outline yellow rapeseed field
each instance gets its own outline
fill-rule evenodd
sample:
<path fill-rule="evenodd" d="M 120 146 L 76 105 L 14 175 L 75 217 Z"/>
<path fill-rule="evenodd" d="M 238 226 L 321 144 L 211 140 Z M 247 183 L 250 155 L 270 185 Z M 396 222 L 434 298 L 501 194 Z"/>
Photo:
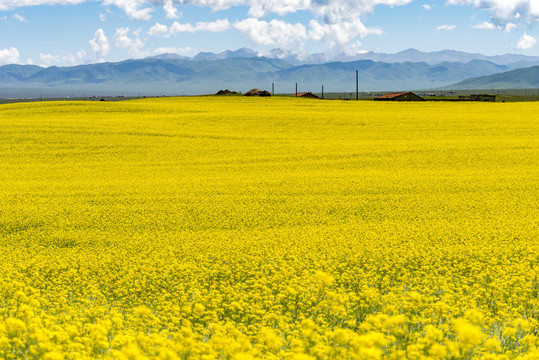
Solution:
<path fill-rule="evenodd" d="M 328 359 L 539 359 L 539 103 L 375 103 L 276 98 L 167 98 L 120 102 L 59 102 L 0 105 L 0 359 Z"/>

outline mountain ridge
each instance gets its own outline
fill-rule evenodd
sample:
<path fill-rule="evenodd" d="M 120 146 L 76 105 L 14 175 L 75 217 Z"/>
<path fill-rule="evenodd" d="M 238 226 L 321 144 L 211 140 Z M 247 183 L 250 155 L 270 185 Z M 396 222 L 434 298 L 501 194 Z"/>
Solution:
<path fill-rule="evenodd" d="M 227 50 L 218 53 L 210 52 L 200 52 L 192 57 L 169 53 L 156 55 L 151 58 L 170 59 L 209 60 L 219 60 L 233 58 L 247 58 L 262 57 L 279 59 L 284 60 L 293 65 L 314 64 L 320 64 L 339 61 L 346 62 L 361 60 L 370 60 L 380 62 L 396 63 L 409 62 L 425 62 L 429 64 L 435 64 L 443 62 L 468 62 L 474 60 L 483 60 L 492 62 L 501 65 L 510 65 L 514 63 L 529 63 L 534 62 L 539 64 L 539 56 L 530 56 L 519 54 L 487 55 L 476 53 L 471 53 L 448 49 L 431 52 L 425 52 L 412 48 L 406 49 L 393 54 L 385 53 L 379 53 L 371 51 L 354 55 L 339 54 L 332 57 L 322 53 L 314 54 L 303 56 L 299 54 L 290 53 L 278 48 L 274 49 L 268 54 L 261 56 L 253 50 L 248 48 L 241 48 L 235 51 Z"/>
<path fill-rule="evenodd" d="M 539 88 L 539 66 L 531 66 L 533 67 L 521 68 L 485 76 L 470 78 L 465 80 L 451 85 L 445 88 L 450 87 L 455 90 L 464 89 L 494 89 L 498 88 L 511 89 Z"/>
<path fill-rule="evenodd" d="M 297 82 L 300 90 L 317 92 L 323 85 L 328 92 L 354 91 L 355 87 L 355 71 L 359 70 L 360 91 L 393 91 L 441 88 L 470 79 L 515 70 L 511 65 L 501 65 L 485 60 L 472 60 L 468 62 L 442 62 L 435 64 L 424 62 L 406 62 L 394 63 L 369 60 L 337 61 L 320 64 L 308 64 L 294 65 L 284 60 L 261 57 L 234 57 L 242 54 L 253 55 L 247 50 L 221 53 L 222 59 L 207 59 L 208 55 L 202 60 L 179 58 L 170 55 L 138 59 L 63 67 L 54 66 L 45 68 L 33 65 L 10 65 L 0 66 L 0 96 L 12 96 L 26 88 L 30 92 L 63 92 L 70 91 L 77 94 L 102 93 L 185 94 L 191 95 L 213 93 L 226 88 L 238 91 L 246 91 L 252 88 L 270 89 L 275 84 L 277 93 L 293 93 Z"/>

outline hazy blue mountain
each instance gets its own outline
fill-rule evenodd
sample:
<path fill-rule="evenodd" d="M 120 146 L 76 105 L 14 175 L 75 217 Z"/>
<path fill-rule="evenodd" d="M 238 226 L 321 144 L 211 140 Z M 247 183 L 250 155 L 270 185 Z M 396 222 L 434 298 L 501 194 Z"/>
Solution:
<path fill-rule="evenodd" d="M 188 57 L 173 53 L 164 53 L 155 56 L 149 57 L 151 58 L 165 60 L 177 60 L 179 59 L 188 60 L 192 58 Z"/>
<path fill-rule="evenodd" d="M 414 49 L 408 49 L 392 54 L 369 52 L 353 55 L 340 54 L 336 56 L 328 57 L 328 55 L 323 53 L 304 55 L 295 54 L 287 50 L 277 48 L 272 50 L 265 56 L 268 58 L 283 60 L 293 65 L 318 64 L 322 64 L 330 62 L 348 62 L 362 60 L 369 60 L 377 62 L 395 63 L 414 62 L 424 62 L 432 65 L 447 62 L 454 62 L 467 63 L 471 61 L 478 60 L 488 61 L 500 65 L 507 65 L 512 69 L 527 67 L 534 65 L 539 65 L 539 56 L 529 56 L 517 54 L 510 54 L 490 56 L 477 53 L 470 53 L 452 50 L 446 50 L 431 52 L 424 52 Z M 246 48 L 242 48 L 235 51 L 226 50 L 220 53 L 206 52 L 202 52 L 191 58 L 175 54 L 163 54 L 152 57 L 165 60 L 178 59 L 189 59 L 197 61 L 207 61 L 220 60 L 234 58 L 251 58 L 258 57 L 257 53 L 251 49 Z"/>
<path fill-rule="evenodd" d="M 184 60 L 174 60 L 144 59 L 142 60 L 128 60 L 116 63 L 102 63 L 69 67 L 51 67 L 45 68 L 29 77 L 23 82 L 28 83 L 41 83 L 49 85 L 53 85 L 100 84 L 110 82 L 122 83 L 126 84 L 131 83 L 142 83 L 150 81 L 177 81 L 186 80 L 197 75 L 191 66 L 185 66 L 184 63 L 190 64 L 190 61 Z"/>
<path fill-rule="evenodd" d="M 137 94 L 152 95 L 167 94 L 171 95 L 216 93 L 219 89 L 229 89 L 244 92 L 252 88 L 266 89 L 270 90 L 273 82 L 277 93 L 294 93 L 296 82 L 300 91 L 319 91 L 324 84 L 326 92 L 355 91 L 355 71 L 359 70 L 360 87 L 361 91 L 404 90 L 425 89 L 442 87 L 470 78 L 494 74 L 511 70 L 510 65 L 499 65 L 489 61 L 475 60 L 464 63 L 460 62 L 444 62 L 433 65 L 426 62 L 412 62 L 394 63 L 366 60 L 295 66 L 283 60 L 258 57 L 245 58 L 239 57 L 232 57 L 216 60 L 194 60 L 155 57 L 151 58 L 65 67 L 47 67 L 14 65 L 0 66 L 0 97 L 29 96 L 37 94 L 70 94 L 74 96 L 102 94 Z M 230 57 L 232 52 L 224 55 Z"/>
<path fill-rule="evenodd" d="M 446 87 L 454 89 L 498 89 L 502 88 L 507 89 L 530 88 L 539 88 L 539 65 L 527 68 L 519 69 L 509 71 L 486 76 L 471 78 Z"/>
<path fill-rule="evenodd" d="M 69 67 L 52 67 L 44 68 L 32 66 L 0 66 L 0 79 L 1 96 L 35 96 L 43 93 L 56 95 L 71 93 L 75 96 L 98 94 L 146 94 L 150 95 L 165 94 L 199 94 L 215 92 L 220 89 L 225 88 L 248 90 L 253 87 L 268 87 L 275 78 L 274 72 L 293 66 L 279 59 L 254 58 L 248 59 L 238 58 L 210 61 L 200 61 L 176 59 L 170 60 L 147 58 L 148 59 L 130 60 L 114 63 L 102 63 Z"/>
<path fill-rule="evenodd" d="M 5 83 L 12 83 L 24 81 L 29 77 L 43 69 L 39 66 L 27 65 L 19 65 L 13 64 L 11 65 L 0 66 L 0 84 Z"/>
<path fill-rule="evenodd" d="M 370 52 L 360 54 L 352 55 L 341 54 L 334 57 L 331 61 L 338 61 L 347 62 L 361 60 L 369 60 L 377 62 L 395 63 L 414 62 L 424 62 L 432 65 L 447 62 L 454 62 L 467 63 L 474 60 L 480 60 L 492 62 L 499 65 L 508 65 L 512 68 L 535 65 L 539 65 L 539 57 L 535 56 L 528 56 L 516 54 L 512 54 L 489 56 L 477 53 L 469 53 L 451 50 L 445 50 L 433 52 L 424 52 L 414 49 L 409 49 L 393 54 Z M 273 49 L 269 56 L 282 59 L 292 64 L 298 65 L 305 64 L 321 64 L 329 62 L 326 54 L 314 54 L 307 56 L 301 56 L 284 51 L 280 49 Z"/>
<path fill-rule="evenodd" d="M 279 81 L 290 82 L 300 78 L 303 83 L 322 83 L 332 88 L 349 83 L 348 90 L 355 82 L 355 71 L 359 69 L 359 80 L 362 89 L 376 91 L 385 89 L 392 90 L 409 90 L 421 88 L 434 88 L 458 81 L 457 79 L 464 79 L 481 74 L 492 74 L 507 70 L 507 66 L 494 64 L 489 62 L 477 60 L 466 63 L 451 63 L 447 62 L 435 65 L 430 65 L 424 62 L 414 63 L 409 62 L 403 63 L 392 63 L 376 62 L 369 60 L 362 60 L 351 62 L 338 62 L 316 65 L 303 65 L 277 71 Z"/>
<path fill-rule="evenodd" d="M 461 62 L 466 63 L 475 60 L 480 60 L 489 61 L 501 65 L 508 65 L 517 62 L 539 62 L 539 57 L 535 57 L 515 54 L 498 55 L 494 56 L 489 56 L 477 53 L 470 53 L 452 50 L 445 50 L 433 52 L 424 52 L 414 49 L 409 49 L 393 54 L 365 53 L 357 56 L 363 59 L 369 59 L 377 61 L 390 62 L 425 62 L 431 64 L 435 64 L 443 62 Z"/>
<path fill-rule="evenodd" d="M 220 53 L 206 52 L 201 52 L 193 57 L 192 60 L 199 61 L 204 61 L 204 60 L 208 61 L 228 59 L 235 58 L 253 58 L 259 56 L 256 52 L 251 49 L 246 48 L 242 48 L 235 51 L 227 50 Z"/>

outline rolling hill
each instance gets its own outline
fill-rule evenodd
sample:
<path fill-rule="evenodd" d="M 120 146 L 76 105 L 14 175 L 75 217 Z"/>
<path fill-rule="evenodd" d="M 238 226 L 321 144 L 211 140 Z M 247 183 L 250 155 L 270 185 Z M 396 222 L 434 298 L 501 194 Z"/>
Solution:
<path fill-rule="evenodd" d="M 424 62 L 411 62 L 393 63 L 364 60 L 295 66 L 283 60 L 258 57 L 235 57 L 234 52 L 223 54 L 222 59 L 202 60 L 175 58 L 169 54 L 151 58 L 65 67 L 42 67 L 31 65 L 8 65 L 0 67 L 0 97 L 70 96 L 115 95 L 119 94 L 132 95 L 182 95 L 214 93 L 225 88 L 243 92 L 253 88 L 270 89 L 273 82 L 277 93 L 293 93 L 297 82 L 300 91 L 318 91 L 323 84 L 328 92 L 353 91 L 355 87 L 355 71 L 359 69 L 360 91 L 367 91 L 429 89 L 442 87 L 456 83 L 467 86 L 464 80 L 513 70 L 510 65 L 500 65 L 486 60 L 474 60 L 467 62 L 442 62 L 434 65 Z M 250 52 L 243 50 L 235 53 L 247 56 Z M 499 83 L 513 87 L 508 79 Z M 530 78 L 523 76 L 523 81 Z"/>
<path fill-rule="evenodd" d="M 446 87 L 446 88 L 459 89 L 500 89 L 498 88 L 510 89 L 539 88 L 539 65 L 531 67 L 513 70 L 486 76 L 471 78 Z"/>

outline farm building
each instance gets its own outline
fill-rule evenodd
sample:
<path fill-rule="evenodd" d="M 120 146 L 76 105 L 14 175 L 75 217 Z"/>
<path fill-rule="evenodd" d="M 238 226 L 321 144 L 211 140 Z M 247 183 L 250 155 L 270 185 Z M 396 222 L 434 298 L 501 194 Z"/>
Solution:
<path fill-rule="evenodd" d="M 374 100 L 381 101 L 423 101 L 425 100 L 421 97 L 411 92 L 403 92 L 399 93 L 391 93 L 387 94 L 374 98 Z"/>
<path fill-rule="evenodd" d="M 468 96 L 459 96 L 459 100 L 462 101 L 471 101 L 490 102 L 496 102 L 496 95 L 484 94 L 472 94 Z"/>
<path fill-rule="evenodd" d="M 320 98 L 316 95 L 310 92 L 300 92 L 302 93 L 297 93 L 297 97 L 309 98 L 318 99 Z M 295 93 L 294 96 L 296 96 Z"/>

